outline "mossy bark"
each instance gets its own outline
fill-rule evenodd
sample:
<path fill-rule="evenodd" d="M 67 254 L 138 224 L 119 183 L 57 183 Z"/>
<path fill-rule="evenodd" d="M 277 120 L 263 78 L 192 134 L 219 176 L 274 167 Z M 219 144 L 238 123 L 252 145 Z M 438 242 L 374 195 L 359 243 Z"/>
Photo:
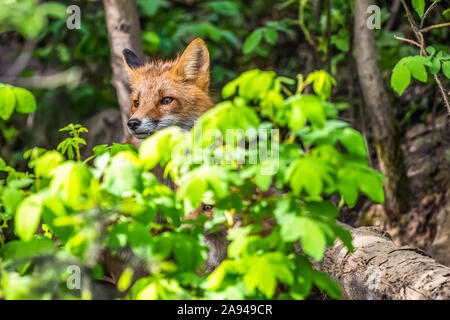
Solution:
<path fill-rule="evenodd" d="M 358 75 L 374 140 L 378 159 L 381 172 L 385 175 L 386 179 L 384 186 L 386 196 L 385 207 L 390 222 L 396 221 L 401 213 L 405 212 L 409 206 L 409 197 L 410 191 L 403 154 L 400 145 L 399 133 L 394 112 L 388 97 L 380 70 L 377 64 L 374 31 L 370 29 L 367 24 L 368 17 L 367 8 L 374 3 L 370 0 L 355 0 L 354 44 L 356 57 Z"/>
<path fill-rule="evenodd" d="M 129 79 L 122 60 L 122 53 L 123 49 L 127 48 L 131 50 L 141 57 L 143 56 L 143 48 L 141 31 L 137 9 L 135 0 L 103 0 L 108 30 L 108 34 L 111 52 L 111 63 L 113 71 L 112 82 L 115 88 L 120 106 L 122 122 L 123 132 L 122 142 L 126 142 L 130 135 L 127 129 L 127 122 L 130 116 L 129 93 Z"/>

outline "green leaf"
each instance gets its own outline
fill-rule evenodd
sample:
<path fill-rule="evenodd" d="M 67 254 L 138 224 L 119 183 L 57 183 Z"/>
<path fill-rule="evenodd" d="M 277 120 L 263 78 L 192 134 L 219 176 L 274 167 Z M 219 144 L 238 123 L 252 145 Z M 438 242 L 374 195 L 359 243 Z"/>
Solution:
<path fill-rule="evenodd" d="M 432 67 L 430 67 L 430 72 L 434 75 L 438 73 L 440 71 L 441 67 L 441 61 L 439 59 L 435 58 L 433 58 L 432 61 Z"/>
<path fill-rule="evenodd" d="M 332 86 L 337 84 L 336 83 L 335 79 L 327 72 L 323 70 L 318 70 L 320 71 L 315 71 L 309 74 L 306 80 L 306 84 L 313 83 L 313 88 L 314 92 L 322 98 L 322 100 L 326 100 L 330 97 L 331 93 Z"/>
<path fill-rule="evenodd" d="M 342 294 L 341 287 L 340 289 L 339 285 L 328 276 L 324 273 L 313 269 L 312 273 L 313 277 L 313 281 L 320 289 L 325 290 L 328 295 L 332 298 L 336 299 L 340 299 Z"/>
<path fill-rule="evenodd" d="M 446 61 L 442 63 L 442 70 L 445 76 L 449 79 L 450 79 L 450 61 Z"/>
<path fill-rule="evenodd" d="M 231 177 L 228 171 L 224 167 L 218 166 L 209 166 L 205 165 L 190 172 L 181 178 L 179 185 L 179 189 L 177 191 L 177 199 L 181 200 L 182 199 L 195 210 L 203 199 L 207 191 L 211 191 L 215 195 L 216 199 L 221 199 L 227 196 L 229 192 L 228 187 L 228 182 Z"/>
<path fill-rule="evenodd" d="M 352 236 L 349 230 L 343 227 L 337 226 L 334 229 L 334 231 L 338 238 L 339 238 L 351 253 L 352 251 L 353 253 L 354 249 L 352 242 Z"/>
<path fill-rule="evenodd" d="M 25 199 L 19 206 L 17 212 L 15 216 L 15 230 L 18 235 L 22 240 L 27 241 L 31 240 L 38 227 L 40 221 L 42 210 L 42 201 L 40 195 L 32 195 Z"/>
<path fill-rule="evenodd" d="M 264 36 L 266 40 L 269 44 L 273 45 L 277 42 L 278 38 L 278 34 L 276 30 L 274 29 L 269 28 L 265 28 L 264 31 Z"/>
<path fill-rule="evenodd" d="M 229 16 L 238 16 L 240 13 L 240 4 L 232 1 L 212 1 L 210 2 L 204 2 L 203 5 L 204 7 L 209 9 L 222 15 Z"/>
<path fill-rule="evenodd" d="M 355 176 L 355 169 L 347 167 L 339 170 L 337 176 L 338 176 L 337 187 L 345 202 L 349 207 L 353 207 L 356 203 L 358 196 L 358 184 L 357 180 Z"/>
<path fill-rule="evenodd" d="M 436 49 L 434 47 L 430 46 L 429 45 L 426 49 L 426 51 L 430 54 L 428 55 L 432 56 L 436 53 Z"/>
<path fill-rule="evenodd" d="M 338 218 L 339 212 L 337 209 L 333 204 L 328 201 L 325 201 L 321 202 L 310 202 L 306 203 L 306 208 L 312 215 L 317 216 L 326 217 L 329 219 L 334 219 Z"/>
<path fill-rule="evenodd" d="M 129 267 L 124 270 L 119 279 L 117 285 L 118 290 L 122 292 L 126 291 L 129 287 L 131 283 L 133 278 L 134 272 L 132 268 Z"/>
<path fill-rule="evenodd" d="M 235 94 L 239 83 L 238 79 L 235 79 L 224 86 L 222 90 L 222 97 L 225 99 L 229 98 Z"/>
<path fill-rule="evenodd" d="M 250 267 L 247 273 L 244 277 L 243 280 L 249 290 L 253 292 L 256 288 L 267 297 L 265 298 L 272 298 L 277 285 L 277 279 L 289 285 L 293 283 L 294 279 L 292 272 L 289 267 L 292 267 L 292 262 L 287 259 L 281 252 L 271 252 L 259 257 L 258 256 L 252 257 L 248 263 Z"/>
<path fill-rule="evenodd" d="M 201 252 L 201 248 L 199 242 L 195 239 L 186 235 L 179 234 L 174 238 L 174 243 L 173 250 L 174 256 L 180 267 L 189 270 L 195 270 L 202 262 Z"/>
<path fill-rule="evenodd" d="M 382 182 L 378 176 L 373 173 L 364 173 L 360 172 L 362 173 L 358 173 L 358 177 L 359 185 L 360 189 L 370 198 L 375 202 L 382 203 L 384 202 L 384 193 L 383 189 Z"/>
<path fill-rule="evenodd" d="M 0 171 L 2 171 L 6 168 L 6 164 L 4 160 L 0 157 Z"/>
<path fill-rule="evenodd" d="M 411 59 L 407 59 L 405 63 L 411 74 L 414 78 L 422 82 L 426 83 L 427 81 L 427 72 L 422 59 L 416 59 L 416 57 L 411 57 Z"/>
<path fill-rule="evenodd" d="M 292 215 L 284 220 L 281 227 L 281 235 L 284 240 L 288 242 L 294 242 L 300 239 L 302 247 L 305 253 L 313 257 L 316 261 L 320 261 L 322 259 L 326 246 L 326 238 L 322 230 L 312 219 L 305 217 L 299 217 Z"/>
<path fill-rule="evenodd" d="M 402 95 L 405 90 L 409 85 L 411 81 L 411 74 L 408 68 L 403 64 L 399 62 L 394 68 L 393 71 L 391 78 L 391 85 L 394 90 L 400 95 Z"/>
<path fill-rule="evenodd" d="M 105 170 L 103 182 L 102 186 L 112 194 L 119 197 L 123 196 L 127 193 L 134 192 L 132 191 L 138 192 L 142 190 L 142 185 L 141 172 L 137 166 L 138 160 L 131 152 L 121 152 L 112 158 L 110 165 Z"/>
<path fill-rule="evenodd" d="M 92 177 L 92 173 L 85 164 L 68 161 L 51 171 L 53 178 L 50 187 L 52 193 L 55 194 L 60 192 L 62 198 L 66 203 L 74 208 L 77 208 L 82 205 L 82 195 L 87 193 L 89 189 Z M 70 180 L 70 184 L 66 182 Z"/>
<path fill-rule="evenodd" d="M 15 94 L 17 103 L 16 106 L 16 111 L 22 113 L 30 113 L 35 112 L 36 108 L 36 101 L 32 93 L 25 89 L 21 88 L 14 88 L 13 90 Z"/>
<path fill-rule="evenodd" d="M 300 129 L 304 126 L 306 119 L 310 121 L 315 127 L 321 128 L 324 126 L 326 119 L 325 111 L 322 104 L 320 100 L 317 96 L 306 94 L 298 96 L 293 96 L 285 101 L 290 104 L 291 108 L 291 113 L 289 121 L 289 125 L 291 129 L 296 130 Z"/>
<path fill-rule="evenodd" d="M 367 154 L 366 147 L 364 139 L 361 134 L 357 131 L 351 128 L 344 128 L 339 134 L 339 140 L 347 149 L 350 153 L 363 157 L 366 157 Z"/>
<path fill-rule="evenodd" d="M 251 33 L 249 37 L 245 40 L 243 47 L 243 52 L 244 54 L 248 54 L 255 50 L 258 46 L 262 38 L 263 33 L 263 29 L 257 29 Z"/>
<path fill-rule="evenodd" d="M 256 173 L 255 178 L 255 184 L 263 191 L 267 191 L 269 188 L 272 182 L 273 176 L 269 174 L 262 174 L 261 172 L 261 168 L 259 168 Z"/>
<path fill-rule="evenodd" d="M 65 17 L 66 15 L 66 6 L 62 4 L 53 1 L 51 2 L 42 3 L 39 7 L 39 9 L 43 11 L 48 15 L 52 17 L 61 19 Z"/>
<path fill-rule="evenodd" d="M 330 176 L 330 167 L 325 163 L 316 158 L 309 157 L 299 159 L 292 163 L 287 172 L 285 178 L 285 182 L 289 181 L 291 187 L 294 195 L 299 195 L 304 189 L 314 200 L 320 198 L 320 196 L 324 186 L 324 182 L 331 183 L 332 179 Z"/>
<path fill-rule="evenodd" d="M 16 102 L 16 98 L 15 96 L 12 88 L 8 86 L 1 86 L 0 89 L 0 117 L 4 120 L 8 120 L 12 114 L 13 113 Z"/>
<path fill-rule="evenodd" d="M 172 150 L 177 144 L 181 142 L 184 137 L 179 127 L 171 127 L 158 131 L 149 138 L 144 141 L 141 145 L 139 151 L 139 159 L 143 162 L 145 169 L 153 169 L 157 164 L 164 165 L 171 160 Z"/>
<path fill-rule="evenodd" d="M 7 213 L 11 216 L 15 214 L 16 210 L 17 207 L 22 200 L 23 197 L 21 191 L 15 188 L 9 186 L 5 188 L 4 188 L 1 194 L 1 198 L 0 199 L 4 206 L 6 213 Z"/>
<path fill-rule="evenodd" d="M 161 7 L 162 8 L 166 8 L 170 6 L 170 5 L 167 0 L 154 0 L 150 1 L 146 0 L 138 0 L 137 2 L 141 7 L 144 14 L 149 16 L 151 17 L 155 15 Z"/>
<path fill-rule="evenodd" d="M 338 33 L 339 34 L 333 35 L 331 37 L 331 43 L 335 45 L 340 50 L 344 52 L 348 52 L 350 47 L 350 35 L 346 28 L 341 28 Z"/>
<path fill-rule="evenodd" d="M 203 196 L 207 189 L 207 182 L 199 176 L 194 175 L 190 176 L 185 176 L 180 184 L 180 188 L 178 189 L 177 196 L 186 200 L 189 200 L 191 207 L 195 209 L 199 206 L 202 201 Z"/>
<path fill-rule="evenodd" d="M 5 246 L 1 248 L 1 254 L 5 260 L 18 259 L 26 257 L 31 257 L 40 254 L 52 252 L 54 248 L 54 243 L 52 240 L 46 239 L 33 238 L 29 241 L 13 240 L 8 242 Z"/>
<path fill-rule="evenodd" d="M 422 18 L 424 14 L 425 6 L 425 0 L 412 0 L 412 3 L 413 7 L 420 17 Z"/>
<path fill-rule="evenodd" d="M 49 151 L 44 154 L 35 160 L 35 174 L 39 177 L 46 177 L 50 176 L 50 172 L 60 164 L 64 159 L 62 155 L 59 152 L 55 151 Z"/>

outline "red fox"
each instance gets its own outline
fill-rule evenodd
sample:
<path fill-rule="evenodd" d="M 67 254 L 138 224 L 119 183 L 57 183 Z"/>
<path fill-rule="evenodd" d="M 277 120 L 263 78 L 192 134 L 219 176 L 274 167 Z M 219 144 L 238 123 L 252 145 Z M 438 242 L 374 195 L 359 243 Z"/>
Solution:
<path fill-rule="evenodd" d="M 184 130 L 190 130 L 194 125 L 194 121 L 206 111 L 212 107 L 213 103 L 208 93 L 210 80 L 209 71 L 210 58 L 208 50 L 203 40 L 198 38 L 191 42 L 182 55 L 171 61 L 155 61 L 146 63 L 140 59 L 129 49 L 123 50 L 123 59 L 128 72 L 132 91 L 130 95 L 131 116 L 128 122 L 128 128 L 130 133 L 137 141 L 136 145 L 155 132 L 170 126 L 178 126 Z"/>
<path fill-rule="evenodd" d="M 131 116 L 128 122 L 128 130 L 136 141 L 129 141 L 139 148 L 140 143 L 155 132 L 171 126 L 178 126 L 184 130 L 190 130 L 194 125 L 195 120 L 214 105 L 209 95 L 210 74 L 209 76 L 210 59 L 207 47 L 202 39 L 197 38 L 190 43 L 182 55 L 171 61 L 159 61 L 145 62 L 139 58 L 129 49 L 123 49 L 123 60 L 130 78 L 131 92 L 130 96 Z M 226 234 L 224 230 L 218 232 L 205 235 L 205 240 L 210 250 L 206 264 L 206 271 L 211 272 L 226 258 L 227 244 Z M 205 205 L 186 217 L 190 220 L 203 213 L 211 218 L 212 210 Z M 161 181 L 176 190 L 172 182 L 162 178 L 162 168 L 156 167 L 154 173 Z"/>

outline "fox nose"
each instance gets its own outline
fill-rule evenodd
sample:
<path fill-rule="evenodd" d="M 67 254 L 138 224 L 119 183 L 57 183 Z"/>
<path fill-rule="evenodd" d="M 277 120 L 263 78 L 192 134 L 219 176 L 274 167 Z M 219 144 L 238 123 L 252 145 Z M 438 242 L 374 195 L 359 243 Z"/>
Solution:
<path fill-rule="evenodd" d="M 131 130 L 135 130 L 141 125 L 141 121 L 138 119 L 133 119 L 135 118 L 131 119 L 130 119 L 127 124 L 128 126 Z"/>

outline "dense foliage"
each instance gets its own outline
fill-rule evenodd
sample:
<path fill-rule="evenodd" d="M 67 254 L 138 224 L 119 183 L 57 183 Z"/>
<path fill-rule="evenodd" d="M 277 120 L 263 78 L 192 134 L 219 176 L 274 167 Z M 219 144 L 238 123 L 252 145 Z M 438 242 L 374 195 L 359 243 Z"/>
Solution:
<path fill-rule="evenodd" d="M 334 79 L 322 70 L 310 75 L 305 82 L 313 84 L 316 95 L 302 93 L 303 84 L 298 84 L 296 94 L 286 98 L 282 94 L 282 87 L 294 85 L 294 81 L 271 72 L 253 70 L 245 73 L 224 87 L 222 96 L 235 98 L 221 103 L 203 115 L 191 132 L 183 133 L 176 127 L 162 130 L 145 141 L 137 153 L 129 146 L 97 147 L 92 167 L 85 162 L 67 160 L 57 151 L 34 149 L 28 152 L 30 172 L 20 173 L 3 163 L 0 169 L 9 173 L 1 188 L 4 228 L 14 221 L 14 232 L 21 239 L 10 241 L 2 246 L 2 293 L 7 298 L 39 297 L 44 289 L 46 297 L 60 298 L 72 293 L 65 288 L 63 265 L 83 265 L 83 284 L 86 277 L 98 278 L 102 274 L 98 259 L 105 248 L 114 253 L 128 246 L 137 259 L 143 260 L 150 275 L 139 279 L 130 290 L 129 297 L 159 299 L 191 297 L 228 298 L 306 298 L 313 283 L 337 299 L 340 295 L 340 289 L 323 273 L 313 270 L 307 256 L 320 261 L 327 244 L 331 245 L 337 236 L 351 249 L 351 234 L 336 223 L 338 209 L 327 197 L 338 194 L 343 204 L 354 205 L 360 190 L 377 202 L 383 202 L 382 177 L 368 166 L 366 148 L 363 138 L 345 122 L 337 120 L 338 106 L 327 101 Z M 199 272 L 207 251 L 201 240 L 205 233 L 217 230 L 222 224 L 229 229 L 229 257 L 209 277 Z M 257 163 L 249 161 L 251 154 L 233 139 L 254 139 L 257 131 L 272 135 L 267 159 L 260 154 Z M 179 187 L 175 192 L 160 184 L 149 170 L 158 164 L 162 166 Z M 202 201 L 216 205 L 211 221 L 202 215 L 192 222 L 183 218 L 198 207 Z M 70 126 L 72 137 L 61 144 L 62 153 L 68 150 L 66 146 L 78 148 L 80 126 Z M 118 282 L 119 290 L 127 290 L 134 271 L 131 263 Z M 225 138 L 222 145 L 210 137 L 210 129 L 218 130 Z M 211 158 L 195 159 L 195 149 L 211 151 Z M 155 224 L 155 217 L 160 212 L 166 222 L 162 225 Z M 231 228 L 234 214 L 239 216 L 240 226 Z M 236 155 L 245 152 L 245 164 L 237 162 Z M 230 129 L 240 134 L 231 138 L 225 131 Z M 89 287 L 83 287 L 82 297 L 89 297 Z M 269 229 L 263 230 L 264 221 L 273 221 Z M 48 273 L 59 275 L 48 279 L 52 284 L 44 282 Z M 266 129 L 284 129 L 280 135 Z M 259 148 L 267 137 L 258 136 Z M 302 251 L 295 250 L 295 245 L 300 239 Z M 67 154 L 69 159 L 75 158 L 73 151 Z M 201 125 L 200 136 L 194 134 Z M 344 147 L 338 150 L 338 141 Z"/>
<path fill-rule="evenodd" d="M 341 208 L 356 206 L 360 194 L 379 204 L 384 201 L 383 176 L 369 166 L 368 139 L 359 133 L 366 127 L 355 77 L 352 37 L 353 3 L 345 0 L 327 1 L 316 13 L 311 0 L 195 1 L 138 0 L 145 53 L 153 57 L 173 57 L 191 38 L 200 37 L 207 41 L 212 60 L 212 94 L 219 103 L 202 116 L 190 133 L 174 127 L 158 132 L 143 142 L 138 151 L 134 146 L 118 144 L 96 146 L 91 157 L 83 158 L 81 154 L 87 132 L 84 126 L 74 123 L 108 106 L 118 107 L 112 86 L 107 34 L 101 2 L 80 1 L 83 20 L 81 31 L 67 30 L 63 16 L 71 1 L 45 2 L 34 0 L 12 1 L 0 0 L 0 31 L 6 39 L 11 29 L 32 44 L 33 67 L 23 69 L 16 77 L 31 78 L 48 67 L 71 72 L 74 76 L 58 86 L 29 90 L 6 84 L 0 86 L 0 299 L 88 299 L 102 297 L 97 286 L 105 279 L 104 256 L 128 256 L 125 268 L 117 282 L 117 290 L 129 299 L 306 299 L 315 285 L 333 299 L 341 297 L 341 289 L 327 275 L 314 269 L 313 263 L 322 259 L 326 248 L 339 240 L 352 251 L 351 234 L 336 221 Z M 412 77 L 432 88 L 431 93 L 414 95 L 410 101 L 398 100 L 396 113 L 402 125 L 426 119 L 429 113 L 435 112 L 428 100 L 435 99 L 436 77 L 447 84 L 450 77 L 447 27 L 431 29 L 427 36 L 432 45 L 420 47 L 394 39 L 394 33 L 403 39 L 411 30 L 408 22 L 396 31 L 375 30 L 379 64 L 395 93 L 413 95 Z M 228 259 L 209 275 L 203 269 L 208 250 L 204 242 L 205 235 L 225 229 L 229 238 Z M 62 142 L 57 135 L 41 144 L 35 134 L 26 131 L 26 124 L 35 111 L 49 121 L 50 133 L 59 130 L 69 136 Z M 408 0 L 423 25 L 427 7 L 440 1 Z M 175 191 L 161 184 L 151 170 L 160 165 L 178 187 Z M 214 216 L 192 215 L 203 203 L 214 205 Z M 389 21 L 388 1 L 380 1 L 382 24 Z M 448 19 L 448 10 L 438 16 Z M 37 122 L 33 132 L 41 130 Z"/>

